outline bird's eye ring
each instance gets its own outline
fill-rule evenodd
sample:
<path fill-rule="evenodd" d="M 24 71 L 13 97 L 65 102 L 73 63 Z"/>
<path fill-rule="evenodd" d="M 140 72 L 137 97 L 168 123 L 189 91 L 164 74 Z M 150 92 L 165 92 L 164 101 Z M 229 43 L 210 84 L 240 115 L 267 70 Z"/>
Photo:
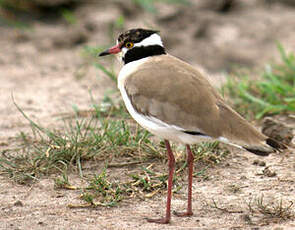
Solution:
<path fill-rule="evenodd" d="M 131 42 L 127 42 L 125 45 L 125 47 L 129 49 L 133 47 L 135 45 Z"/>

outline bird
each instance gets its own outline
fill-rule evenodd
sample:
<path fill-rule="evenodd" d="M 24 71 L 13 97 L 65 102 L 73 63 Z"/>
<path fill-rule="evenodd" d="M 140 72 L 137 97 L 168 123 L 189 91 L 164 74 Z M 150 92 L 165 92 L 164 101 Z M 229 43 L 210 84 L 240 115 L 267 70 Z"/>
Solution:
<path fill-rule="evenodd" d="M 156 218 L 147 218 L 148 222 L 163 224 L 169 223 L 171 219 L 171 204 L 173 180 L 175 165 L 175 159 L 169 141 L 180 143 L 186 146 L 188 171 L 188 193 L 186 212 L 172 212 L 179 217 L 193 216 L 192 203 L 192 181 L 194 157 L 190 145 L 204 141 L 217 140 L 224 143 L 229 144 L 261 156 L 266 156 L 275 151 L 285 148 L 285 146 L 261 133 L 227 104 L 217 91 L 209 82 L 206 74 L 187 63 L 167 53 L 158 30 L 136 28 L 123 32 L 118 36 L 116 45 L 101 52 L 98 56 L 116 54 L 122 64 L 117 80 L 117 85 L 120 91 L 127 110 L 136 122 L 151 133 L 163 139 L 167 150 L 168 164 L 168 184 L 167 189 L 166 212 L 164 217 Z"/>

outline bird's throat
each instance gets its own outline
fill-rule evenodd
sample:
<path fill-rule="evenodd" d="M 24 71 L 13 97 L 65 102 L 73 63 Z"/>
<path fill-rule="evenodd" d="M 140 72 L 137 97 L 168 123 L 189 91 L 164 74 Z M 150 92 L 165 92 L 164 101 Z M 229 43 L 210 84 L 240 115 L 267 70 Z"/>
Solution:
<path fill-rule="evenodd" d="M 135 47 L 127 51 L 125 55 L 122 59 L 123 59 L 124 64 L 144 58 L 151 56 L 160 55 L 166 54 L 165 49 L 163 46 L 157 45 L 148 45 L 150 46 L 145 46 Z"/>

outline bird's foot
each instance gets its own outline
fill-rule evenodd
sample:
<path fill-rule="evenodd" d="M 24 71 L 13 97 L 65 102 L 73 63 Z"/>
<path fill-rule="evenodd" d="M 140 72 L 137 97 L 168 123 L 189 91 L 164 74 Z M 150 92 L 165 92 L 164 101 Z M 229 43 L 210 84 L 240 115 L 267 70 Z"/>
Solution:
<path fill-rule="evenodd" d="M 150 218 L 146 218 L 147 221 L 151 223 L 166 224 L 168 224 L 170 222 L 170 218 L 164 217 L 165 218 L 154 219 Z"/>
<path fill-rule="evenodd" d="M 193 215 L 193 212 L 191 211 L 181 212 L 173 211 L 173 214 L 177 216 L 178 217 L 188 217 Z"/>

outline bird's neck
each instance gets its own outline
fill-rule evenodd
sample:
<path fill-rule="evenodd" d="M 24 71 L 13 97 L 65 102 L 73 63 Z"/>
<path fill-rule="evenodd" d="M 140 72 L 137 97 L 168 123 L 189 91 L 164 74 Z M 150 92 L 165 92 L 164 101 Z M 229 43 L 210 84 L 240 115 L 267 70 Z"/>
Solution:
<path fill-rule="evenodd" d="M 134 47 L 134 48 L 127 51 L 124 56 L 123 59 L 124 64 L 130 63 L 130 62 L 138 60 L 144 58 L 152 56 L 161 55 L 166 54 L 165 48 L 163 46 L 159 45 L 151 45 L 147 46 L 140 46 Z"/>

